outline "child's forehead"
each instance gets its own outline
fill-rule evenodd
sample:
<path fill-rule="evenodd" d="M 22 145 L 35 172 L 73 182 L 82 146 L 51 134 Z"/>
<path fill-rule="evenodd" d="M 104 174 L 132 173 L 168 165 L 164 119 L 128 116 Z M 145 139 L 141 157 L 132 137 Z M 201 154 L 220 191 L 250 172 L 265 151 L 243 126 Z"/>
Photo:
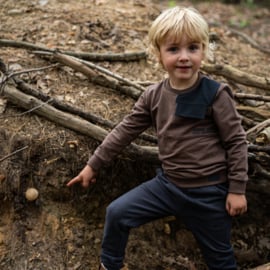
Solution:
<path fill-rule="evenodd" d="M 199 37 L 193 36 L 189 36 L 185 34 L 182 35 L 180 34 L 177 35 L 172 33 L 168 33 L 161 41 L 161 43 L 174 44 L 188 44 L 196 42 L 197 43 L 201 43 L 202 41 L 197 38 Z"/>

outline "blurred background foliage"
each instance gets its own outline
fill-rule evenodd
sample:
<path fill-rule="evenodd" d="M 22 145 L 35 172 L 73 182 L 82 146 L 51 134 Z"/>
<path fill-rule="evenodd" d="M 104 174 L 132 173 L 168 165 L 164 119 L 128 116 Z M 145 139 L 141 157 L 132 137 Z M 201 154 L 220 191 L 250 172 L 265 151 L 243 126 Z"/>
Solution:
<path fill-rule="evenodd" d="M 208 0 L 209 3 L 214 2 L 221 2 L 227 4 L 243 5 L 247 6 L 251 8 L 255 8 L 257 5 L 260 6 L 264 6 L 270 8 L 270 0 Z M 179 4 L 180 1 L 174 0 L 170 0 L 169 3 L 169 7 L 172 7 L 178 4 Z M 193 0 L 193 2 L 202 2 L 199 0 Z M 205 0 L 204 2 L 206 2 Z"/>

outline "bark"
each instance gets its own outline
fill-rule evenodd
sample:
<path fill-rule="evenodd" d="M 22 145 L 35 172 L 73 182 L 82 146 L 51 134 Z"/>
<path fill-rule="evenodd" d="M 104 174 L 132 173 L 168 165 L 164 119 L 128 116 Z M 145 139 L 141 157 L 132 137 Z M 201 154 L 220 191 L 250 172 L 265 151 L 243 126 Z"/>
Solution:
<path fill-rule="evenodd" d="M 126 61 L 124 62 L 131 61 L 136 61 L 141 59 L 145 59 L 147 55 L 145 51 L 134 52 L 126 53 L 108 53 L 104 54 L 92 53 L 79 52 L 65 51 L 60 51 L 63 53 L 72 56 L 87 60 L 94 61 Z M 52 53 L 57 51 L 57 49 L 50 49 L 44 46 L 40 46 L 27 42 L 10 40 L 4 39 L 0 39 L 0 47 L 9 47 L 25 49 L 33 51 L 41 51 L 52 52 Z"/>
<path fill-rule="evenodd" d="M 248 42 L 252 47 L 264 53 L 269 54 L 270 54 L 270 49 L 265 48 L 260 45 L 254 40 L 251 37 L 244 33 L 236 30 L 234 29 L 230 29 L 230 32 L 234 35 L 241 37 L 244 41 Z"/>
<path fill-rule="evenodd" d="M 108 133 L 106 130 L 91 123 L 85 120 L 68 113 L 58 110 L 52 106 L 48 104 L 43 102 L 36 98 L 25 94 L 20 91 L 13 86 L 6 86 L 2 91 L 5 96 L 14 104 L 25 109 L 35 113 L 51 121 L 82 134 L 93 138 L 101 142 L 105 138 Z M 157 153 L 158 153 L 157 147 L 145 146 L 140 146 L 132 142 L 131 145 L 126 147 L 124 152 L 129 156 L 138 158 L 151 162 L 158 163 Z"/>
<path fill-rule="evenodd" d="M 213 64 L 215 65 L 209 64 L 205 64 L 201 67 L 205 72 L 217 75 L 220 75 L 228 79 L 241 84 L 258 88 L 268 90 L 270 90 L 270 78 L 265 78 L 261 77 L 241 71 L 229 65 L 225 65 Z"/>
<path fill-rule="evenodd" d="M 68 66 L 81 73 L 88 77 L 91 82 L 99 85 L 102 86 L 116 90 L 117 90 L 122 93 L 135 99 L 137 99 L 140 94 L 141 94 L 141 90 L 139 90 L 133 87 L 124 86 L 116 80 L 109 79 L 107 76 L 99 75 L 92 69 L 87 66 L 76 59 L 63 54 L 57 53 L 53 53 L 55 54 L 51 54 L 54 60 L 55 60 L 63 64 Z"/>
<path fill-rule="evenodd" d="M 261 101 L 270 102 L 270 96 L 266 96 L 253 94 L 241 93 L 235 93 L 234 96 L 239 99 L 248 99 Z"/>
<path fill-rule="evenodd" d="M 238 104 L 237 109 L 240 113 L 241 114 L 245 114 L 245 112 L 248 113 L 252 113 L 253 117 L 252 118 L 253 120 L 262 121 L 263 121 L 270 118 L 270 111 L 268 110 L 266 110 L 255 107 L 239 105 Z"/>
<path fill-rule="evenodd" d="M 23 81 L 15 77 L 14 80 L 17 85 L 17 88 L 26 94 L 30 95 L 35 97 L 43 102 L 48 102 L 50 99 L 50 104 L 56 108 L 62 111 L 67 112 L 80 117 L 93 123 L 110 129 L 114 128 L 118 123 L 115 123 L 109 120 L 100 117 L 90 112 L 86 112 L 81 110 L 73 105 L 72 106 L 64 102 L 60 101 L 45 94 L 33 88 L 28 85 Z M 149 142 L 157 143 L 157 140 L 154 136 L 144 133 L 139 136 L 139 138 Z"/>
<path fill-rule="evenodd" d="M 249 139 L 250 138 L 255 138 L 256 135 L 261 132 L 261 131 L 269 126 L 270 126 L 270 119 L 268 119 L 264 121 L 251 128 L 246 132 Z"/>

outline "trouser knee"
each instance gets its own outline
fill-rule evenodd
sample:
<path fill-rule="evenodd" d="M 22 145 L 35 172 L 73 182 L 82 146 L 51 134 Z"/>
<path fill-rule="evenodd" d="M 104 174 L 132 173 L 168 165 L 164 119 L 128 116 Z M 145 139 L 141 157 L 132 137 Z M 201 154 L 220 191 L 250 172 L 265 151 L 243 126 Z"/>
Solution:
<path fill-rule="evenodd" d="M 113 203 L 112 203 L 108 205 L 106 209 L 106 218 L 114 218 L 118 216 L 119 214 L 118 210 L 117 212 L 117 207 L 115 207 Z"/>
<path fill-rule="evenodd" d="M 126 213 L 125 209 L 116 201 L 115 201 L 108 205 L 108 207 L 106 209 L 106 222 L 111 224 L 117 222 L 115 223 L 119 223 L 118 224 L 122 222 L 125 217 L 125 213 Z"/>

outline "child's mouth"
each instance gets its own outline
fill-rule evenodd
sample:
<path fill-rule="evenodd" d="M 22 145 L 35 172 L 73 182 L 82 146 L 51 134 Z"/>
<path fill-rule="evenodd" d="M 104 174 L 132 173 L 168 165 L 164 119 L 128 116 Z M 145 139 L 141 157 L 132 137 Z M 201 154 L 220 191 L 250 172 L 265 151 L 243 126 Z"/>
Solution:
<path fill-rule="evenodd" d="M 183 71 L 186 71 L 190 69 L 192 67 L 188 66 L 179 66 L 175 68 L 181 70 Z"/>

